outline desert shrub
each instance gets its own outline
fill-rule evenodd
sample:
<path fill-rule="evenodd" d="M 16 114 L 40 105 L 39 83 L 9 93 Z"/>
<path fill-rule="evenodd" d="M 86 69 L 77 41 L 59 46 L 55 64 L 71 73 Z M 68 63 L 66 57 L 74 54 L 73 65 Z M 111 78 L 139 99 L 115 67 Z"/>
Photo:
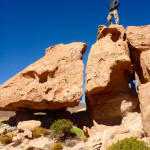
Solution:
<path fill-rule="evenodd" d="M 60 142 L 58 143 L 54 143 L 53 146 L 52 150 L 61 150 L 62 148 L 62 143 Z"/>
<path fill-rule="evenodd" d="M 41 127 L 39 127 L 35 128 L 32 132 L 33 138 L 37 138 L 41 136 L 45 136 L 49 134 L 50 134 L 50 130 L 49 132 L 48 130 Z"/>
<path fill-rule="evenodd" d="M 0 142 L 3 144 L 7 144 L 11 143 L 14 136 L 16 136 L 16 135 L 12 133 L 7 133 L 9 134 L 1 134 L 0 137 Z"/>
<path fill-rule="evenodd" d="M 107 150 L 150 150 L 150 148 L 149 148 L 147 143 L 146 142 L 137 140 L 137 138 L 136 137 L 132 137 L 130 138 L 126 138 L 122 140 L 117 142 L 118 143 L 112 144 L 109 148 L 108 146 Z"/>
<path fill-rule="evenodd" d="M 73 147 L 78 143 L 80 142 L 81 138 L 77 139 L 78 138 L 74 138 L 72 139 L 66 139 L 64 143 L 65 146 L 69 147 Z"/>
<path fill-rule="evenodd" d="M 4 125 L 2 124 L 4 123 L 0 122 L 0 126 Z"/>
<path fill-rule="evenodd" d="M 52 132 L 52 135 L 59 140 L 60 140 L 64 139 L 70 135 L 70 130 L 73 126 L 73 124 L 70 120 L 64 119 L 59 119 L 57 120 L 52 124 L 50 128 Z"/>
<path fill-rule="evenodd" d="M 82 139 L 83 142 L 87 142 L 88 140 L 89 139 L 85 136 L 83 136 Z"/>
<path fill-rule="evenodd" d="M 72 147 L 76 144 L 74 140 L 69 139 L 65 141 L 65 146 L 70 147 Z"/>
<path fill-rule="evenodd" d="M 74 127 L 70 129 L 70 133 L 73 134 L 74 134 L 80 137 L 83 135 L 83 130 L 79 128 L 75 127 Z"/>

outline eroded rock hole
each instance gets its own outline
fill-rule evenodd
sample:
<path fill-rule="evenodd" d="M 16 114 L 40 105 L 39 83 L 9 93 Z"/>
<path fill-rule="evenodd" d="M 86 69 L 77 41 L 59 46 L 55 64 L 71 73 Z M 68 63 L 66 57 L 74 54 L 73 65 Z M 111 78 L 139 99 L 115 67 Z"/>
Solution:
<path fill-rule="evenodd" d="M 44 83 L 47 82 L 48 77 L 49 73 L 48 71 L 46 72 L 45 72 L 40 75 L 39 76 L 39 81 L 40 83 Z"/>
<path fill-rule="evenodd" d="M 121 32 L 115 29 L 110 29 L 112 28 L 108 29 L 106 31 L 106 28 L 103 32 L 103 37 L 107 36 L 111 36 L 111 40 L 114 42 L 117 42 L 119 39 L 121 35 Z"/>
<path fill-rule="evenodd" d="M 52 88 L 48 88 L 45 92 L 45 94 L 48 94 L 49 92 L 50 90 L 51 92 Z"/>
<path fill-rule="evenodd" d="M 137 90 L 135 79 L 135 71 L 132 75 L 129 70 L 125 70 L 125 76 L 128 77 L 128 81 L 127 81 L 129 88 L 133 91 L 137 92 L 137 91 L 136 88 Z"/>
<path fill-rule="evenodd" d="M 115 32 L 117 33 L 112 34 L 111 39 L 114 43 L 115 42 L 119 40 L 121 33 L 119 32 Z"/>
<path fill-rule="evenodd" d="M 57 66 L 54 71 L 52 71 L 50 75 L 53 79 L 55 76 L 56 71 L 57 73 L 58 68 Z"/>
<path fill-rule="evenodd" d="M 129 88 L 137 93 L 137 89 L 136 82 L 134 79 L 132 82 L 128 84 Z"/>
<path fill-rule="evenodd" d="M 58 69 L 58 68 L 57 66 L 54 70 L 50 71 L 46 71 L 39 75 L 38 74 L 39 78 L 39 82 L 42 83 L 43 83 L 47 82 L 48 78 L 48 77 L 53 78 L 55 77 L 56 72 Z"/>
<path fill-rule="evenodd" d="M 21 74 L 23 75 L 23 77 L 31 78 L 30 77 L 35 79 L 35 72 L 34 71 L 30 71 L 26 73 Z"/>

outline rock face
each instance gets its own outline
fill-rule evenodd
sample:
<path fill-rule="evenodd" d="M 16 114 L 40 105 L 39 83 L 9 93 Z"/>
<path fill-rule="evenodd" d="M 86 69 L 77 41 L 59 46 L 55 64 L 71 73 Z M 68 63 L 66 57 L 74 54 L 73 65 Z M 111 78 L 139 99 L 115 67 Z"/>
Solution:
<path fill-rule="evenodd" d="M 139 93 L 140 105 L 142 118 L 144 130 L 147 135 L 150 136 L 150 82 L 146 84 L 142 84 L 139 88 Z"/>
<path fill-rule="evenodd" d="M 101 123 L 112 125 L 113 124 L 120 124 L 123 115 L 124 117 L 128 112 L 132 112 L 133 110 L 137 109 L 137 104 L 138 100 L 134 85 L 132 80 L 134 79 L 133 74 L 133 70 L 130 58 L 128 44 L 124 39 L 125 29 L 121 26 L 115 25 L 108 27 L 103 26 L 99 26 L 98 36 L 97 41 L 92 47 L 89 55 L 86 70 L 86 80 L 85 87 L 86 101 L 88 110 L 93 117 L 96 122 Z M 131 90 L 129 87 L 129 83 L 131 83 Z"/>
<path fill-rule="evenodd" d="M 83 91 L 83 72 L 84 68 L 82 58 L 83 54 L 86 50 L 87 46 L 83 43 L 72 43 L 67 45 L 61 44 L 50 47 L 46 50 L 46 55 L 42 58 L 36 62 L 32 64 L 12 78 L 0 86 L 0 109 L 3 110 L 19 111 L 19 110 L 23 111 L 31 109 L 38 110 L 51 110 L 77 106 L 82 97 Z"/>
<path fill-rule="evenodd" d="M 82 58 L 87 46 L 83 43 L 73 43 L 65 45 L 62 44 L 51 47 L 46 50 L 46 56 L 31 65 L 1 86 L 0 87 L 0 110 L 13 110 L 17 111 L 15 116 L 4 122 L 11 125 L 2 124 L 0 127 L 0 133 L 5 135 L 13 133 L 15 135 L 12 140 L 12 144 L 4 145 L 0 142 L 0 149 L 20 150 L 25 149 L 27 150 L 32 149 L 44 150 L 53 149 L 54 143 L 57 142 L 56 139 L 52 139 L 51 132 L 49 129 L 51 125 L 56 119 L 69 119 L 76 126 L 83 129 L 85 135 L 81 138 L 77 137 L 67 139 L 62 144 L 63 150 L 77 150 L 86 149 L 97 150 L 95 149 L 105 150 L 111 145 L 122 139 L 132 137 L 137 137 L 138 140 L 146 141 L 150 146 L 150 71 L 150 26 L 134 27 L 128 27 L 126 31 L 122 26 L 116 25 L 112 25 L 109 27 L 103 26 L 99 26 L 97 41 L 92 47 L 88 59 L 86 70 L 86 79 L 85 92 L 86 96 L 87 110 L 84 105 L 77 108 L 85 108 L 77 110 L 76 108 L 66 110 L 67 107 L 73 107 L 77 105 L 81 99 L 83 93 L 82 89 L 83 83 L 83 65 Z M 41 126 L 48 128 L 46 131 L 47 133 L 41 137 L 34 139 L 34 135 L 32 131 L 36 128 Z M 133 81 L 136 78 L 138 90 L 138 97 L 135 89 L 135 85 Z M 43 113 L 34 113 L 34 111 L 46 111 Z M 138 105 L 139 105 L 138 98 L 139 97 L 141 113 L 139 110 Z"/>
<path fill-rule="evenodd" d="M 132 27 L 127 27 L 126 36 L 129 43 L 131 47 L 131 51 L 133 56 L 134 63 L 136 74 L 137 86 L 141 86 L 139 85 L 143 84 L 147 82 L 150 82 L 150 58 L 150 25 L 147 26 L 137 27 L 130 26 Z"/>
<path fill-rule="evenodd" d="M 138 27 L 128 27 L 127 29 L 126 36 L 131 48 L 131 50 L 133 57 L 136 75 L 136 80 L 138 88 L 139 97 L 141 113 L 142 117 L 143 127 L 146 134 L 146 135 L 150 136 L 150 126 L 149 128 L 150 120 L 150 93 L 149 95 L 150 87 L 150 25 L 146 26 Z"/>

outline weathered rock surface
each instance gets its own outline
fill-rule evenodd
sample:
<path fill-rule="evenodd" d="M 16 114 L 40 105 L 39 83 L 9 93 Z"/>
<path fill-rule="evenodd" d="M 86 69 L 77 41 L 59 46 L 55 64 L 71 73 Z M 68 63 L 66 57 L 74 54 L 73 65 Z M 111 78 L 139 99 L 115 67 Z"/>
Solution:
<path fill-rule="evenodd" d="M 29 109 L 40 110 L 51 110 L 77 106 L 82 97 L 83 91 L 83 72 L 84 68 L 82 60 L 83 53 L 85 52 L 87 46 L 83 43 L 72 43 L 67 45 L 61 44 L 50 47 L 46 50 L 46 55 L 42 58 L 36 62 L 32 64 L 12 78 L 3 84 L 0 88 L 0 110 L 24 111 Z"/>
<path fill-rule="evenodd" d="M 39 121 L 33 120 L 29 120 L 31 121 L 27 121 L 19 122 L 17 126 L 17 129 L 21 131 L 26 131 L 27 130 L 32 131 L 36 128 L 41 126 L 41 122 Z"/>
<path fill-rule="evenodd" d="M 140 105 L 142 118 L 143 124 L 143 128 L 145 132 L 149 137 L 150 135 L 150 82 L 149 82 L 145 84 L 142 84 L 139 88 L 139 95 Z"/>
<path fill-rule="evenodd" d="M 37 139 L 33 139 L 32 142 L 31 140 L 29 144 L 24 146 L 24 149 L 29 150 L 47 150 L 49 149 L 45 146 L 50 145 L 51 145 L 55 142 L 52 140 L 48 139 L 44 137 L 41 137 Z"/>
<path fill-rule="evenodd" d="M 114 124 L 120 124 L 123 115 L 124 117 L 128 112 L 132 112 L 133 110 L 137 109 L 137 103 L 138 101 L 137 96 L 133 82 L 133 70 L 130 58 L 129 50 L 128 46 L 127 41 L 124 41 L 124 37 L 125 29 L 121 26 L 115 25 L 108 27 L 103 26 L 99 26 L 97 42 L 93 45 L 89 54 L 86 70 L 86 75 L 85 92 L 86 96 L 87 108 L 97 123 L 113 125 Z M 128 83 L 132 84 L 131 90 L 129 87 Z"/>
<path fill-rule="evenodd" d="M 120 126 L 117 126 L 123 129 L 126 127 L 127 128 L 129 129 L 127 130 L 132 130 L 134 133 L 134 131 L 137 132 L 135 133 L 140 132 L 141 134 L 145 132 L 143 132 L 143 127 L 142 123 L 141 114 L 137 112 L 130 112 L 132 113 L 128 113 L 124 118 L 123 116 L 122 122 Z M 102 125 L 104 124 L 98 124 L 98 123 L 94 121 L 94 125 L 90 128 L 89 128 L 86 126 L 84 126 L 83 130 L 86 137 L 91 137 L 96 136 L 97 132 L 101 132 L 102 133 L 112 128 L 112 126 Z"/>
<path fill-rule="evenodd" d="M 137 50 L 141 51 L 145 50 L 149 50 L 150 44 L 150 25 L 146 25 L 148 26 L 135 27 L 137 26 L 131 26 L 127 27 L 126 36 L 131 45 L 137 49 Z"/>
<path fill-rule="evenodd" d="M 148 26 L 134 27 L 132 26 L 127 28 L 126 35 L 128 41 L 130 46 L 131 46 L 131 50 L 133 57 L 136 75 L 136 80 L 138 88 L 139 97 L 141 112 L 142 119 L 144 131 L 145 131 L 146 135 L 150 136 L 150 126 L 149 128 L 150 122 L 150 99 L 150 93 L 149 95 L 150 87 L 150 25 L 146 25 Z"/>
<path fill-rule="evenodd" d="M 131 51 L 133 56 L 134 63 L 136 74 L 137 86 L 138 86 L 142 84 L 150 81 L 150 73 L 149 75 L 150 69 L 150 35 L 150 25 L 146 26 L 136 27 L 133 26 L 129 27 L 127 27 L 126 36 L 129 43 L 131 47 Z"/>
<path fill-rule="evenodd" d="M 137 137 L 138 139 L 142 139 L 142 135 L 141 132 L 135 131 L 133 131 L 125 127 L 115 126 L 113 127 L 112 127 L 108 129 L 103 132 L 102 140 L 103 146 L 102 144 L 101 150 L 106 150 L 108 146 L 112 145 L 112 144 L 117 142 L 119 140 L 126 139 L 124 138 Z"/>
<path fill-rule="evenodd" d="M 122 126 L 129 128 L 129 129 L 134 131 L 138 131 L 142 133 L 143 131 L 143 127 L 142 122 L 141 113 L 135 112 L 133 113 L 128 113 L 128 115 L 127 116 L 123 118 L 121 125 Z"/>

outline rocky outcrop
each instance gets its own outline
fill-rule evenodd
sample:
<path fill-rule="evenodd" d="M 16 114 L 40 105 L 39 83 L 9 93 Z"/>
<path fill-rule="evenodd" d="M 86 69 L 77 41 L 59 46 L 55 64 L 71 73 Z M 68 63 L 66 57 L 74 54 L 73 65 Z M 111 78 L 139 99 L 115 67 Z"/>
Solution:
<path fill-rule="evenodd" d="M 0 110 L 23 111 L 30 110 L 28 109 L 37 110 L 51 110 L 77 106 L 80 101 L 82 97 L 83 91 L 83 72 L 84 68 L 82 58 L 83 54 L 87 48 L 86 44 L 82 43 L 72 43 L 67 45 L 61 44 L 50 47 L 46 49 L 46 55 L 42 58 L 36 62 L 32 64 L 12 78 L 0 86 Z"/>
<path fill-rule="evenodd" d="M 51 47 L 46 50 L 46 56 L 31 65 L 1 86 L 0 87 L 0 109 L 5 110 L 13 110 L 17 111 L 16 115 L 8 120 L 3 122 L 0 126 L 0 134 L 7 136 L 10 134 L 15 135 L 10 144 L 5 145 L 0 142 L 0 149 L 42 149 L 46 150 L 55 148 L 53 146 L 57 139 L 52 138 L 50 127 L 55 120 L 60 119 L 68 119 L 73 122 L 73 125 L 82 129 L 84 134 L 81 138 L 76 136 L 62 141 L 62 149 L 67 150 L 77 150 L 86 149 L 97 150 L 95 149 L 105 150 L 111 145 L 121 139 L 132 137 L 137 137 L 138 140 L 146 141 L 150 146 L 150 92 L 150 62 L 149 58 L 150 54 L 150 26 L 136 27 L 128 27 L 126 31 L 122 26 L 116 25 L 112 25 L 109 27 L 103 26 L 99 26 L 97 41 L 92 47 L 88 59 L 86 70 L 86 82 L 85 89 L 87 108 L 79 106 L 75 107 L 79 102 L 82 96 L 83 67 L 82 56 L 86 49 L 86 45 L 83 43 L 73 43 L 65 45 L 62 44 Z M 47 128 L 44 132 L 42 137 L 35 138 L 33 131 L 35 129 L 42 129 L 40 126 Z M 138 88 L 138 96 L 135 89 L 135 85 L 133 81 L 136 78 Z M 139 97 L 140 102 L 141 113 L 138 107 L 139 106 L 138 98 Z M 75 108 L 68 108 L 69 111 L 65 111 L 67 107 L 73 107 Z"/>
<path fill-rule="evenodd" d="M 138 27 L 134 27 L 132 26 L 127 28 L 126 36 L 128 41 L 131 48 L 132 55 L 133 57 L 136 75 L 136 80 L 138 89 L 140 105 L 141 112 L 143 125 L 144 130 L 146 134 L 146 135 L 150 136 L 150 126 L 149 128 L 150 120 L 150 103 L 150 93 L 149 95 L 150 87 L 150 25 L 146 26 Z"/>
<path fill-rule="evenodd" d="M 99 26 L 98 36 L 96 43 L 93 45 L 89 54 L 88 60 L 86 68 L 86 78 L 85 89 L 87 108 L 90 113 L 94 119 L 97 123 L 113 125 L 114 124 L 120 124 L 123 116 L 125 116 L 128 112 L 132 112 L 133 110 L 137 109 L 137 104 L 138 100 L 133 81 L 134 78 L 133 73 L 133 69 L 130 58 L 129 50 L 128 46 L 127 41 L 124 40 L 125 36 L 125 29 L 121 26 L 115 25 L 109 26 L 111 27 Z M 129 88 L 129 84 L 132 84 L 131 88 Z"/>
<path fill-rule="evenodd" d="M 139 88 L 139 95 L 140 105 L 142 118 L 144 130 L 148 137 L 149 135 L 150 137 L 150 82 L 146 84 L 142 84 Z"/>
<path fill-rule="evenodd" d="M 138 86 L 147 82 L 150 82 L 150 59 L 149 61 L 150 55 L 150 25 L 146 26 L 138 27 L 130 26 L 132 27 L 127 27 L 126 36 L 131 48 L 132 56 L 133 54 L 134 65 L 136 73 L 136 77 L 137 85 Z"/>

